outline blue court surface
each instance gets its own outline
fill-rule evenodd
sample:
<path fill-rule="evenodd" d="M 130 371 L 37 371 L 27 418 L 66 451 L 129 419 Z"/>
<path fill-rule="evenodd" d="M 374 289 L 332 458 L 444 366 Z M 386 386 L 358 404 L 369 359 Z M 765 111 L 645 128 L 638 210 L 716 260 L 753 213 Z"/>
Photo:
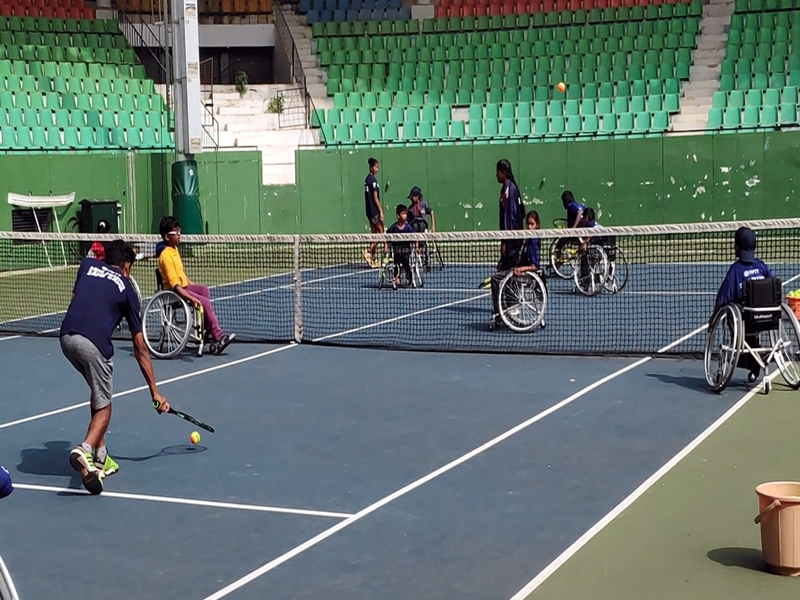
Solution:
<path fill-rule="evenodd" d="M 578 538 L 747 393 L 744 384 L 733 384 L 721 395 L 708 394 L 700 360 L 409 352 L 302 345 L 233 344 L 224 356 L 184 357 L 154 363 L 161 390 L 175 406 L 215 426 L 195 447 L 188 442 L 192 426 L 176 417 L 154 413 L 127 340 L 116 342 L 114 412 L 106 443 L 122 467 L 99 497 L 87 496 L 66 458 L 70 448 L 82 440 L 89 417 L 87 386 L 62 356 L 56 339 L 12 337 L 0 340 L 0 460 L 10 471 L 18 489 L 0 504 L 0 550 L 23 600 L 43 598 L 254 599 L 470 598 L 508 600 Z M 419 290 L 419 311 L 445 302 L 437 293 Z M 458 313 L 470 322 L 485 322 L 488 299 L 482 298 L 481 314 Z M 687 323 L 677 333 L 688 334 L 695 324 Z M 352 275 L 371 285 L 373 276 Z M 415 290 L 399 290 L 385 295 L 413 294 Z M 543 330 L 555 336 L 557 322 Z"/>

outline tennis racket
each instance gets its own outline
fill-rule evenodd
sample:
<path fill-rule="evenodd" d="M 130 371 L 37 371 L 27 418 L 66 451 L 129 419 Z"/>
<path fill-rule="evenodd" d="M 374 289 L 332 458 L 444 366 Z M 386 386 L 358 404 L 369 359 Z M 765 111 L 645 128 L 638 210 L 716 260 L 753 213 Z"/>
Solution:
<path fill-rule="evenodd" d="M 211 433 L 214 433 L 214 428 L 207 424 L 185 413 L 176 410 L 171 407 L 168 412 L 181 418 Z M 155 400 L 152 405 L 157 409 L 159 405 Z"/>

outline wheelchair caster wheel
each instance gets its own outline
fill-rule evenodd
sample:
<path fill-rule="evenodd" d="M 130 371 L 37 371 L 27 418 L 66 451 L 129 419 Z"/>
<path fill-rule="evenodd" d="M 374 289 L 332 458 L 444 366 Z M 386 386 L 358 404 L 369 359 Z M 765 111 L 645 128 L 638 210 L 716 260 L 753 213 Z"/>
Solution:
<path fill-rule="evenodd" d="M 542 320 L 540 324 L 540 328 L 543 329 L 546 327 L 546 324 L 544 320 Z"/>
<path fill-rule="evenodd" d="M 217 354 L 217 347 L 216 343 L 210 343 L 208 346 L 208 352 L 211 354 Z"/>
<path fill-rule="evenodd" d="M 757 372 L 752 371 L 748 373 L 748 381 L 749 383 L 753 383 L 757 380 L 758 374 Z"/>
<path fill-rule="evenodd" d="M 765 394 L 769 394 L 771 390 L 771 382 L 768 378 L 767 380 L 765 380 L 764 388 Z"/>

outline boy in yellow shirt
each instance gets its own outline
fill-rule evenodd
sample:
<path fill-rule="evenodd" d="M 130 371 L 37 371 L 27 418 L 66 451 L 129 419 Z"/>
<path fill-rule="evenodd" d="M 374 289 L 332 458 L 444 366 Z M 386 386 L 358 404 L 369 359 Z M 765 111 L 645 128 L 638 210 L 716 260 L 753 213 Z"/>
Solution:
<path fill-rule="evenodd" d="M 194 283 L 190 281 L 185 273 L 180 255 L 176 247 L 180 244 L 180 224 L 174 216 L 164 216 L 161 221 L 159 231 L 163 241 L 157 246 L 158 262 L 159 271 L 163 282 L 164 289 L 172 290 L 197 309 L 202 305 L 206 327 L 211 333 L 217 344 L 217 353 L 221 353 L 235 338 L 235 334 L 224 334 L 218 323 L 211 301 L 210 289 L 206 286 Z"/>

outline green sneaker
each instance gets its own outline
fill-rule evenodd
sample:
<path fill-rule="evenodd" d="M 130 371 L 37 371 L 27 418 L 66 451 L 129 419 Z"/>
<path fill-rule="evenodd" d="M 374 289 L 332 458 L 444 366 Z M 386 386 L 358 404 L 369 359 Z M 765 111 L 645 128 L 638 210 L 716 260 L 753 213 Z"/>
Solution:
<path fill-rule="evenodd" d="M 95 467 L 91 453 L 84 450 L 82 446 L 77 446 L 70 452 L 69 459 L 71 467 L 81 474 L 84 487 L 90 494 L 95 495 L 102 493 L 103 489 L 103 483 L 102 481 L 104 474 Z"/>
<path fill-rule="evenodd" d="M 106 455 L 105 463 L 93 462 L 96 468 L 103 473 L 104 477 L 107 477 L 112 475 L 119 471 L 119 467 L 118 463 L 111 458 L 110 455 Z"/>

